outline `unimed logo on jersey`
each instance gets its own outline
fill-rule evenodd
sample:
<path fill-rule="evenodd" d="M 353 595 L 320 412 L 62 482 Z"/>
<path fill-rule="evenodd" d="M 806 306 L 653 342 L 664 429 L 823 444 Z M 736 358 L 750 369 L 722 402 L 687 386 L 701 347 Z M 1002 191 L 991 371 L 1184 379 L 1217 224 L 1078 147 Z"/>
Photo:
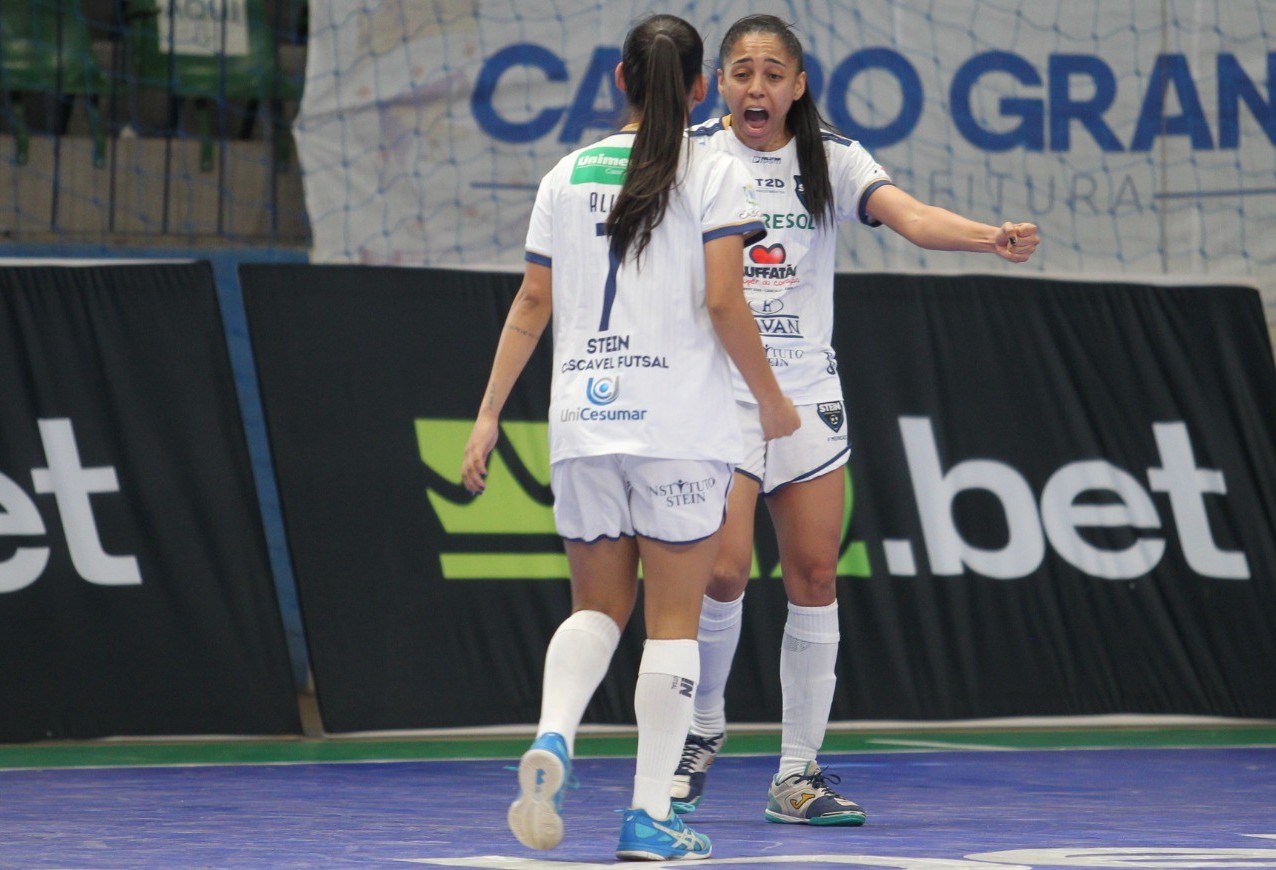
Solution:
<path fill-rule="evenodd" d="M 589 183 L 606 184 L 619 186 L 623 185 L 630 154 L 629 148 L 621 148 L 601 146 L 585 150 L 577 158 L 572 170 L 570 183 L 575 185 Z"/>
<path fill-rule="evenodd" d="M 1148 434 L 1156 448 L 1160 462 L 1145 469 L 1124 469 L 1104 459 L 1065 461 L 1046 481 L 1038 495 L 1023 474 L 1006 462 L 985 458 L 941 457 L 930 417 L 901 416 L 898 423 L 930 573 L 942 577 L 970 572 L 1009 581 L 1029 576 L 1041 567 L 1048 549 L 1082 573 L 1105 580 L 1125 580 L 1147 575 L 1162 561 L 1174 532 L 1188 568 L 1203 577 L 1222 580 L 1248 580 L 1251 576 L 1247 554 L 1218 545 L 1209 520 L 1211 503 L 1227 496 L 1227 483 L 1221 470 L 1198 466 L 1188 426 L 1182 421 L 1152 423 Z M 975 546 L 962 535 L 954 506 L 961 494 L 974 491 L 992 496 L 1008 528 L 1004 544 L 998 547 Z M 895 538 L 883 540 L 888 573 L 899 576 L 917 575 L 917 549 L 911 540 Z M 1082 532 L 1101 529 L 1123 531 L 1124 544 L 1101 546 Z M 1152 493 L 1166 495 L 1169 507 L 1167 517 L 1158 512 Z"/>
<path fill-rule="evenodd" d="M 481 496 L 471 499 L 458 481 L 463 449 L 473 424 L 471 420 L 417 419 L 415 425 L 418 451 L 429 481 L 425 499 L 445 532 L 437 547 L 442 575 L 447 580 L 511 579 L 524 580 L 553 580 L 569 578 L 566 559 L 554 525 L 549 480 L 548 423 L 503 421 L 501 439 L 488 461 L 487 487 Z M 851 540 L 849 532 L 853 495 L 849 474 L 843 522 L 842 548 L 838 565 L 838 575 L 864 577 L 871 575 L 865 543 Z M 780 577 L 779 565 L 762 566 L 755 552 L 751 577 Z"/>
<path fill-rule="evenodd" d="M 120 492 L 119 481 L 113 465 L 85 467 L 82 463 L 71 419 L 51 418 L 37 421 L 47 464 L 29 469 L 32 490 L 35 495 L 52 495 L 60 518 L 72 564 L 78 575 L 89 583 L 108 586 L 137 585 L 143 583 L 137 560 L 133 555 L 113 555 L 105 553 L 99 534 L 91 496 Z M 12 476 L 0 471 L 0 536 L 19 536 L 37 538 L 17 546 L 8 558 L 0 562 L 0 593 L 9 593 L 24 589 L 37 581 L 44 572 L 51 554 L 51 545 L 39 539 L 48 533 L 36 502 Z"/>

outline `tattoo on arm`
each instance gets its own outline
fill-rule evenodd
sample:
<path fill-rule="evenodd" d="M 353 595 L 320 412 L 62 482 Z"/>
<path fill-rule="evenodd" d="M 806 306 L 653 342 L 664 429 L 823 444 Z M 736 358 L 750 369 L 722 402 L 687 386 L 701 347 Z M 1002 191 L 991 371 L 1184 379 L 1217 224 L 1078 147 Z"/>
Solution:
<path fill-rule="evenodd" d="M 526 337 L 530 338 L 534 340 L 539 338 L 539 333 L 535 333 L 512 324 L 507 324 L 506 328 Z"/>

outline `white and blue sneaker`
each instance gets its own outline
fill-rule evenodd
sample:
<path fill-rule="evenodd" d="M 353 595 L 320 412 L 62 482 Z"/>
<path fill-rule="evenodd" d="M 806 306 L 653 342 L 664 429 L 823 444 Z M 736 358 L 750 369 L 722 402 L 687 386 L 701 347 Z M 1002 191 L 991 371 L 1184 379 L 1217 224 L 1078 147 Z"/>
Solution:
<path fill-rule="evenodd" d="M 519 797 L 510 805 L 507 815 L 508 826 L 520 843 L 533 849 L 551 849 L 561 842 L 563 834 L 561 811 L 563 792 L 571 777 L 571 762 L 564 738 L 556 732 L 546 732 L 535 739 L 531 746 L 522 756 L 518 765 Z"/>
<path fill-rule="evenodd" d="M 624 860 L 643 860 L 656 861 L 704 859 L 710 857 L 712 849 L 709 839 L 686 825 L 678 814 L 671 811 L 668 820 L 654 820 L 646 811 L 638 809 L 628 809 L 624 811 L 619 842 L 615 853 L 617 858 Z"/>
<path fill-rule="evenodd" d="M 815 761 L 809 761 L 801 774 L 792 774 L 781 779 L 778 775 L 772 779 L 765 817 L 770 822 L 819 826 L 862 826 L 867 815 L 859 805 L 832 790 L 829 785 L 840 783 L 839 777 L 820 768 Z"/>
<path fill-rule="evenodd" d="M 725 743 L 726 736 L 723 732 L 706 738 L 689 733 L 685 739 L 680 761 L 675 771 L 671 792 L 671 800 L 674 811 L 680 814 L 689 813 L 698 807 L 702 799 L 707 772 Z"/>

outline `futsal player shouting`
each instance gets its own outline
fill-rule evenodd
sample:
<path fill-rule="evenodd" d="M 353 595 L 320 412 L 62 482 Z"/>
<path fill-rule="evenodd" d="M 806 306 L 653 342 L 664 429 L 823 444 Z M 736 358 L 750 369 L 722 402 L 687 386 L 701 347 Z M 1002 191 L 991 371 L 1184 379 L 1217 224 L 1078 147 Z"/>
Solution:
<path fill-rule="evenodd" d="M 770 227 L 765 242 L 749 247 L 745 257 L 745 291 L 752 310 L 772 324 L 800 324 L 800 330 L 764 329 L 763 340 L 781 386 L 797 405 L 803 425 L 795 437 L 764 442 L 755 402 L 740 380 L 734 386 L 748 457 L 735 473 L 721 550 L 700 620 L 701 675 L 693 719 L 672 790 L 676 808 L 687 812 L 701 801 L 706 772 L 725 741 L 724 690 L 739 637 L 744 594 L 752 562 L 755 504 L 763 495 L 776 533 L 788 607 L 780 664 L 783 701 L 781 758 L 769 790 L 765 818 L 775 822 L 821 825 L 861 825 L 865 820 L 864 809 L 829 788 L 838 778 L 823 771 L 816 760 L 829 720 L 840 636 L 835 585 L 844 499 L 844 473 L 850 450 L 836 357 L 831 342 L 837 225 L 852 218 L 873 227 L 883 224 L 924 249 L 991 253 L 1012 262 L 1026 262 L 1038 244 L 1037 228 L 1029 223 L 982 224 L 917 200 L 899 188 L 861 145 L 833 132 L 823 120 L 808 89 L 801 44 L 785 21 L 767 14 L 742 17 L 731 26 L 720 44 L 718 82 L 730 114 L 693 127 L 692 139 L 712 151 L 730 154 L 749 168 Z"/>

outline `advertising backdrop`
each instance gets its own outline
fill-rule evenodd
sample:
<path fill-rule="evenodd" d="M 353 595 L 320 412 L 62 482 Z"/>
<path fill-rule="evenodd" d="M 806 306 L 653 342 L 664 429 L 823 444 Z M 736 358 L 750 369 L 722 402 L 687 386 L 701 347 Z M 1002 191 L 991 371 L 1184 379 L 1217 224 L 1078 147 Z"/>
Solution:
<path fill-rule="evenodd" d="M 382 268 L 244 265 L 241 280 L 316 691 L 325 729 L 332 732 L 536 721 L 539 709 L 540 674 L 548 633 L 571 609 L 564 558 L 550 515 L 546 414 L 549 383 L 548 353 L 537 354 L 510 404 L 487 495 L 473 502 L 459 485 L 459 455 L 488 375 L 486 364 L 519 279 L 513 275 Z M 590 715 L 615 721 L 625 717 L 624 694 L 604 690 Z M 618 657 L 617 674 L 637 669 L 623 667 L 634 646 L 631 638 Z"/>
<path fill-rule="evenodd" d="M 300 733 L 296 701 L 211 271 L 206 262 L 164 265 L 0 268 L 0 597 L 0 641 L 6 664 L 0 671 L 0 741 L 128 735 Z"/>
<path fill-rule="evenodd" d="M 841 699 L 848 710 L 943 718 L 1133 712 L 1269 716 L 1276 711 L 1276 635 L 1264 627 L 1276 613 L 1276 512 L 1276 378 L 1257 294 L 1248 288 L 1022 281 L 986 276 L 941 278 L 841 275 L 836 343 L 854 444 L 855 536 L 866 542 L 873 576 L 844 587 Z"/>
<path fill-rule="evenodd" d="M 937 719 L 1114 713 L 1276 716 L 1276 638 L 1268 628 L 1276 617 L 1276 377 L 1257 293 L 1251 289 L 864 274 L 838 277 L 838 350 L 853 447 L 839 580 L 842 641 L 834 719 Z M 517 275 L 377 266 L 243 266 L 246 304 L 323 720 L 331 732 L 535 722 L 545 644 L 570 607 L 566 565 L 552 522 L 547 453 L 548 343 L 541 346 L 510 401 L 484 495 L 472 500 L 458 484 L 461 456 Z M 763 515 L 728 712 L 735 721 L 779 720 L 778 654 L 785 612 L 774 545 Z M 628 722 L 641 636 L 640 618 L 626 633 L 611 672 L 586 715 L 590 722 Z"/>

